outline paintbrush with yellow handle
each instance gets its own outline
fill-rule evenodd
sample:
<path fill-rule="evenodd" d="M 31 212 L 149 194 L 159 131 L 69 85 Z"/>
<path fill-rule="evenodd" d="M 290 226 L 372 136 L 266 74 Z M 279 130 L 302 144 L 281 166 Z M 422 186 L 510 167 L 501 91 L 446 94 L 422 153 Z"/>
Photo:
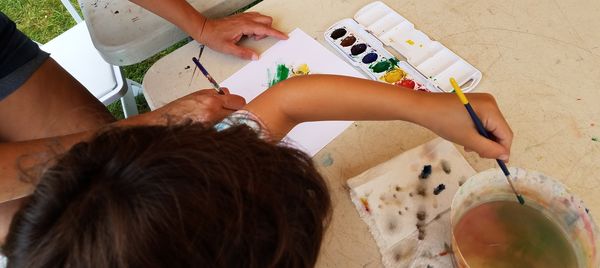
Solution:
<path fill-rule="evenodd" d="M 454 78 L 450 78 L 450 82 L 453 87 L 456 94 L 468 112 L 476 127 L 479 134 L 491 140 L 491 138 L 489 134 L 484 127 L 481 121 L 473 109 L 465 95 L 463 93 L 460 87 Z M 523 205 L 525 203 L 524 199 L 517 191 L 512 183 L 511 177 L 510 173 L 503 160 L 497 159 L 496 160 L 504 174 L 512 190 L 515 194 L 519 203 Z"/>

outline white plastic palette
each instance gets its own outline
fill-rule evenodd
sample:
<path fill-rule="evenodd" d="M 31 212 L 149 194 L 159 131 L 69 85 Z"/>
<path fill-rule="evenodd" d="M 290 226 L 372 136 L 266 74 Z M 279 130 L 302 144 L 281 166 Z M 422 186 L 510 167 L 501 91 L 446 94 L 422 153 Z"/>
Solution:
<path fill-rule="evenodd" d="M 391 53 L 385 50 L 384 45 L 392 48 L 405 58 L 410 68 L 404 71 L 419 73 L 423 76 L 413 75 L 417 77 L 423 77 L 426 81 L 425 85 L 432 91 L 453 92 L 449 81 L 449 77 L 454 77 L 465 92 L 473 90 L 481 80 L 482 73 L 466 61 L 437 41 L 432 41 L 425 33 L 415 29 L 414 25 L 384 3 L 377 1 L 362 8 L 355 14 L 354 19 L 347 19 L 337 22 L 325 32 L 325 39 L 347 58 L 364 71 L 364 67 L 360 67 L 360 62 L 356 57 L 352 57 L 336 42 L 331 37 L 331 33 L 337 29 L 344 27 L 352 30 L 353 34 L 360 35 L 360 38 L 382 55 L 391 55 Z"/>
<path fill-rule="evenodd" d="M 358 68 L 374 80 L 379 80 L 393 84 L 400 84 L 404 86 L 418 90 L 433 91 L 437 91 L 435 85 L 431 84 L 429 80 L 417 71 L 406 61 L 398 61 L 390 52 L 385 49 L 380 41 L 372 35 L 367 32 L 364 28 L 351 19 L 344 19 L 333 26 L 325 32 L 325 39 L 342 54 L 345 56 L 345 59 Z"/>

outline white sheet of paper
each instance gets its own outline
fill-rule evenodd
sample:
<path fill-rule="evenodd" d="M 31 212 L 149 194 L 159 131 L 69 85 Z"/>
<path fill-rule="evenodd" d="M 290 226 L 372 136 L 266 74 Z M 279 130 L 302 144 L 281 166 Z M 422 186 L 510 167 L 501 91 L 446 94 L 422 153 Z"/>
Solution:
<path fill-rule="evenodd" d="M 300 29 L 296 29 L 289 34 L 289 39 L 277 43 L 262 54 L 259 60 L 249 63 L 224 81 L 220 86 L 227 87 L 233 93 L 243 96 L 249 102 L 269 87 L 268 71 L 274 72 L 278 64 L 283 64 L 295 66 L 306 64 L 310 67 L 310 74 L 333 74 L 365 78 L 365 76 L 338 57 Z M 353 122 L 345 121 L 328 121 L 324 122 L 311 122 L 298 125 L 288 134 L 285 140 L 308 154 L 313 156 L 349 126 Z"/>

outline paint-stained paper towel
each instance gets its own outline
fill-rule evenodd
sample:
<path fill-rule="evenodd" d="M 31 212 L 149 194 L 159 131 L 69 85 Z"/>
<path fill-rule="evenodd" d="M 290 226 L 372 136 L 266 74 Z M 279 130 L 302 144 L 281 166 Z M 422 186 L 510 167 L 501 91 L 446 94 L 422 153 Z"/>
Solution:
<path fill-rule="evenodd" d="M 370 228 L 382 255 L 382 261 L 386 267 L 446 267 L 452 267 L 450 211 L 451 202 L 455 192 L 464 181 L 476 173 L 451 142 L 438 138 L 403 153 L 384 163 L 370 169 L 348 181 L 351 198 L 360 216 Z M 428 178 L 419 178 L 425 165 L 430 165 L 432 172 Z"/>

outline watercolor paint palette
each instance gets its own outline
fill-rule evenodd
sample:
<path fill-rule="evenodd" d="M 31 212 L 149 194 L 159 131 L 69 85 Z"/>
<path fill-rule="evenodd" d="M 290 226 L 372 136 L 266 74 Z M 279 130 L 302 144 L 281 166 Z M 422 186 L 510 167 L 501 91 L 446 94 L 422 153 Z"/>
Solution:
<path fill-rule="evenodd" d="M 366 74 L 373 80 L 378 80 L 392 84 L 400 85 L 417 90 L 430 91 L 435 91 L 435 85 L 431 84 L 428 80 L 405 61 L 401 61 L 384 48 L 382 43 L 366 31 L 352 19 L 346 19 L 337 23 L 325 32 L 325 39 L 342 54 L 344 55 L 346 60 Z"/>
<path fill-rule="evenodd" d="M 415 89 L 425 88 L 434 92 L 452 92 L 453 90 L 448 78 L 454 77 L 466 93 L 475 88 L 482 78 L 482 73 L 462 58 L 440 43 L 432 40 L 424 33 L 416 29 L 413 24 L 382 2 L 376 1 L 362 8 L 355 14 L 354 19 L 344 19 L 331 26 L 324 34 L 326 40 L 352 64 L 374 79 L 394 84 L 412 85 L 405 81 L 414 80 Z M 391 63 L 397 62 L 397 66 L 402 72 L 396 71 L 393 66 L 382 72 L 375 72 L 381 70 L 377 64 L 385 65 L 386 60 L 389 64 L 391 59 Z M 385 49 L 389 47 L 402 57 L 395 58 L 391 52 Z M 395 81 L 404 75 L 402 79 Z"/>

